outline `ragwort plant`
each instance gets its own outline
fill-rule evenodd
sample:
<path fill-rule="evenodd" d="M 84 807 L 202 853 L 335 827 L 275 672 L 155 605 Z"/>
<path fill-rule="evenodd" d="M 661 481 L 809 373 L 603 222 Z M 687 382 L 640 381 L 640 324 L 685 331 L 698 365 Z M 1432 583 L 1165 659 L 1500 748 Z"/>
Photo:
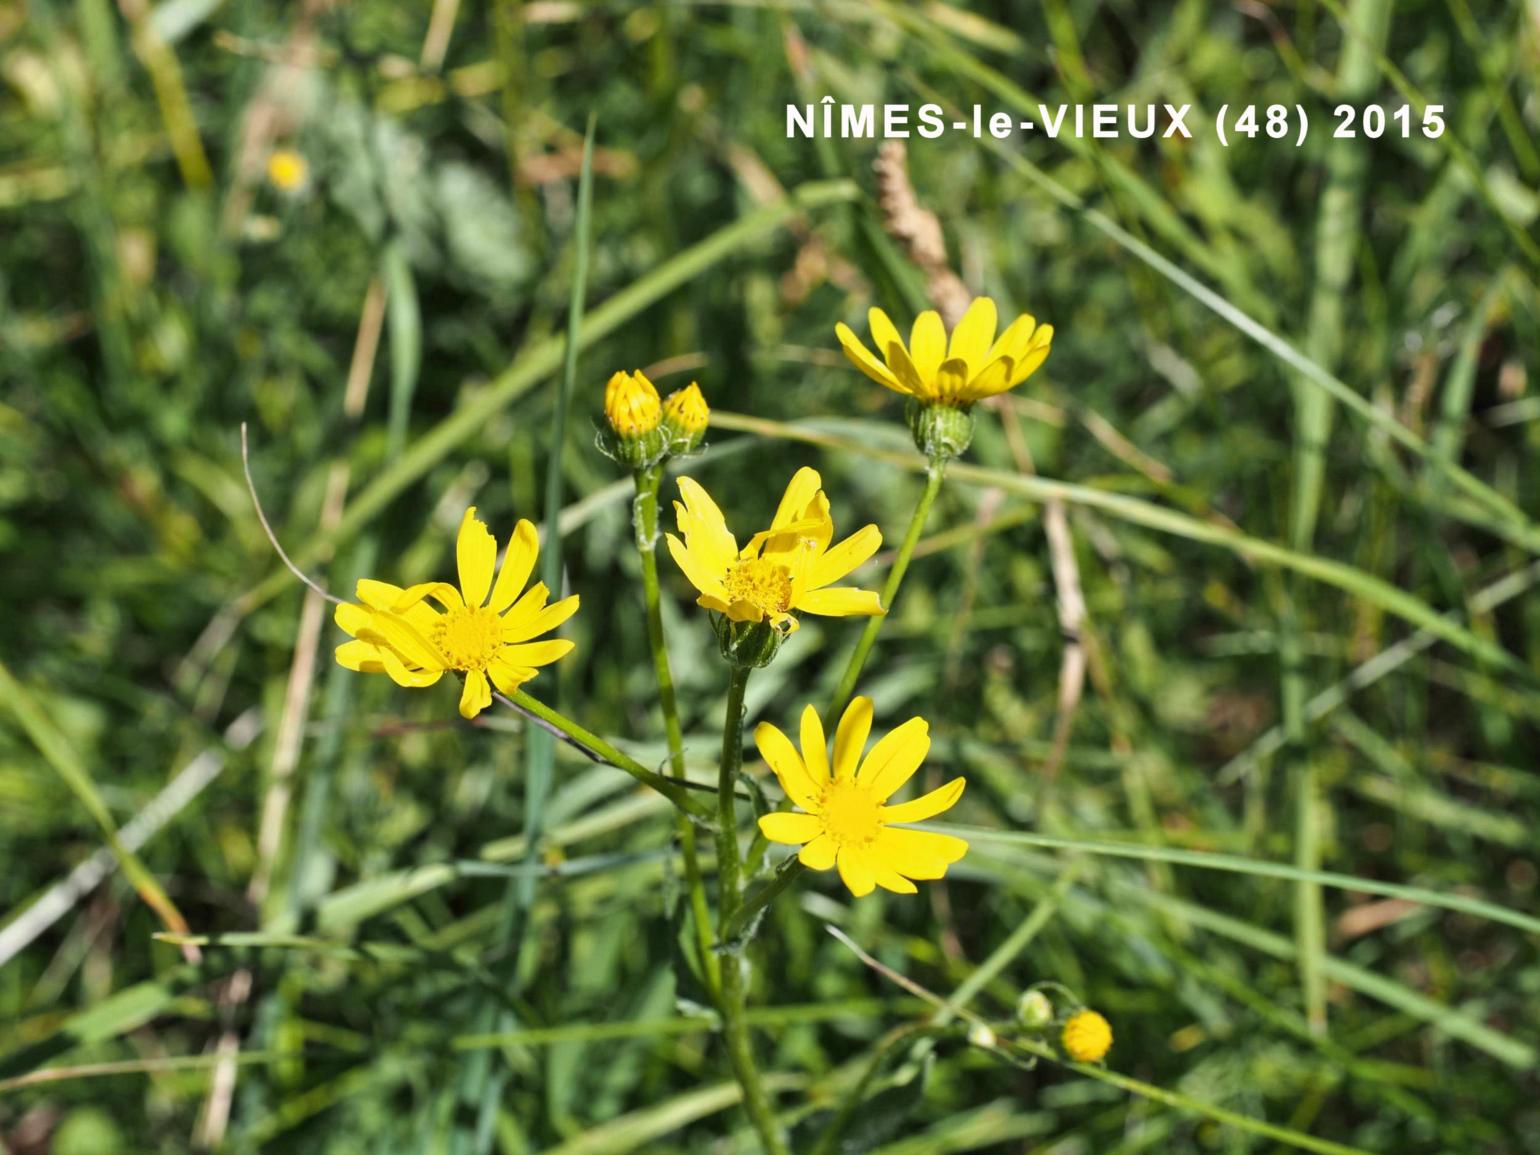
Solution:
<path fill-rule="evenodd" d="M 965 452 L 971 439 L 974 403 L 1024 382 L 1049 355 L 1053 329 L 1023 315 L 998 335 L 995 303 L 979 297 L 949 336 L 937 312 L 921 313 L 906 344 L 881 309 L 869 315 L 877 358 L 842 324 L 836 333 L 848 356 L 869 378 L 908 397 L 908 421 L 929 478 L 881 593 L 845 583 L 883 544 L 879 527 L 868 524 L 839 539 L 820 473 L 803 467 L 790 478 L 769 525 L 740 542 L 715 500 L 690 476 L 680 476 L 668 553 L 691 585 L 717 639 L 727 690 L 714 806 L 703 799 L 686 776 L 681 724 L 662 620 L 657 554 L 660 492 L 666 466 L 700 450 L 711 414 L 696 382 L 662 399 L 644 372 L 615 372 L 605 388 L 597 448 L 632 474 L 635 537 L 659 704 L 668 740 L 670 775 L 661 777 L 522 689 L 574 645 L 549 636 L 580 607 L 576 594 L 553 602 L 544 582 L 527 587 L 540 551 L 533 523 L 519 520 L 498 565 L 497 540 L 469 507 L 456 539 L 457 584 L 437 580 L 403 588 L 374 578 L 358 581 L 355 601 L 337 605 L 334 621 L 351 638 L 336 648 L 336 661 L 352 671 L 385 674 L 402 688 L 427 689 L 451 673 L 460 676 L 459 714 L 471 720 L 498 699 L 663 793 L 678 810 L 676 829 L 700 977 L 720 1017 L 729 1063 L 764 1151 L 780 1155 L 790 1150 L 756 1062 L 745 1009 L 753 940 L 767 907 L 805 870 L 834 871 L 852 896 L 918 893 L 917 882 L 942 879 L 970 848 L 961 836 L 913 827 L 954 807 L 966 787 L 961 776 L 909 801 L 893 801 L 920 769 L 931 747 L 925 718 L 909 718 L 869 744 L 880 705 L 868 696 L 851 697 L 908 565 L 950 460 Z M 810 702 L 800 714 L 797 743 L 769 720 L 757 723 L 753 742 L 781 788 L 785 803 L 745 824 L 743 767 L 745 696 L 751 673 L 772 663 L 803 615 L 866 619 L 827 714 Z M 1056 1026 L 1063 1058 L 1083 1063 L 1103 1060 L 1113 1041 L 1108 1021 L 1069 995 L 1068 1017 L 1057 1017 L 1046 995 L 1034 988 L 1031 1013 L 1019 1013 L 1012 1027 L 1036 1058 Z M 794 855 L 754 872 L 767 856 L 743 845 L 750 830 L 764 842 L 797 848 Z M 974 1045 L 1004 1055 L 997 1028 L 975 1021 L 967 1036 Z M 819 1145 L 832 1146 L 851 1113 L 838 1112 Z M 714 862 L 703 859 L 698 831 L 712 835 Z M 837 723 L 830 749 L 824 718 Z"/>

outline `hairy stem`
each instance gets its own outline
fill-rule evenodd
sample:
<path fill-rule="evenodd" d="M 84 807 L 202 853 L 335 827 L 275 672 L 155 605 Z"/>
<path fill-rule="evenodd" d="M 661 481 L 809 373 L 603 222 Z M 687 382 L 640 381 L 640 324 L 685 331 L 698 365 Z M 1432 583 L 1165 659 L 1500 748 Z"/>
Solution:
<path fill-rule="evenodd" d="M 947 460 L 933 457 L 927 466 L 925 487 L 916 506 L 901 546 L 890 570 L 882 595 L 882 603 L 885 610 L 891 612 L 902 581 L 944 477 Z M 825 727 L 833 727 L 851 697 L 887 614 L 869 618 L 848 663 L 824 719 Z"/>
<path fill-rule="evenodd" d="M 732 665 L 729 682 L 718 784 L 718 945 L 722 953 L 719 990 L 719 1006 L 731 1067 L 743 1093 L 743 1106 L 768 1155 L 790 1155 L 755 1063 L 746 1017 L 745 960 L 742 951 L 731 946 L 730 932 L 739 902 L 741 863 L 736 821 L 735 794 L 736 781 L 741 765 L 743 742 L 744 698 L 751 668 Z"/>
<path fill-rule="evenodd" d="M 672 777 L 682 780 L 686 777 L 682 729 L 662 624 L 660 587 L 656 558 L 659 489 L 663 473 L 661 466 L 652 466 L 635 473 L 634 528 L 642 568 L 647 630 L 666 733 Z M 719 961 L 712 949 L 710 915 L 697 852 L 695 827 L 686 814 L 676 816 L 676 826 L 697 945 L 708 990 L 715 996 L 720 984 Z"/>

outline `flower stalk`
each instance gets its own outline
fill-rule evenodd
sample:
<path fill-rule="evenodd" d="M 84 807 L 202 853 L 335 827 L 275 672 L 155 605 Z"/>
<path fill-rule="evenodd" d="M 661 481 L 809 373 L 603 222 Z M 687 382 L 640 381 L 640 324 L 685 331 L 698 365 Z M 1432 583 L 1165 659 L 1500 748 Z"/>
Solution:
<path fill-rule="evenodd" d="M 704 801 L 694 796 L 683 783 L 655 772 L 574 721 L 520 689 L 508 696 L 498 695 L 500 699 L 544 723 L 606 763 L 628 773 L 640 783 L 654 789 L 687 815 L 702 822 L 712 823 L 716 812 Z"/>
<path fill-rule="evenodd" d="M 765 1155 L 790 1155 L 755 1062 L 746 1014 L 745 957 L 730 936 L 739 902 L 741 863 L 736 819 L 735 790 L 742 759 L 746 688 L 753 666 L 729 665 L 730 671 L 718 784 L 717 843 L 718 871 L 718 949 L 721 954 L 719 1005 L 730 1062 L 743 1095 L 743 1107 L 760 1138 Z"/>
<path fill-rule="evenodd" d="M 633 475 L 636 489 L 633 510 L 636 542 L 642 568 L 646 625 L 666 734 L 672 777 L 679 780 L 686 778 L 682 730 L 662 623 L 660 585 L 656 556 L 658 533 L 658 500 L 663 471 L 661 464 L 638 469 Z M 680 813 L 675 821 L 698 950 L 708 992 L 716 995 L 720 982 L 719 960 L 712 949 L 710 913 L 699 863 L 695 828 L 688 815 Z"/>
<path fill-rule="evenodd" d="M 904 577 L 942 483 L 948 458 L 933 455 L 929 460 L 926 472 L 926 485 L 916 505 L 904 538 L 889 573 L 881 595 L 881 603 L 885 613 L 868 619 L 839 683 L 824 719 L 826 727 L 832 728 L 852 696 L 882 625 L 894 604 Z"/>

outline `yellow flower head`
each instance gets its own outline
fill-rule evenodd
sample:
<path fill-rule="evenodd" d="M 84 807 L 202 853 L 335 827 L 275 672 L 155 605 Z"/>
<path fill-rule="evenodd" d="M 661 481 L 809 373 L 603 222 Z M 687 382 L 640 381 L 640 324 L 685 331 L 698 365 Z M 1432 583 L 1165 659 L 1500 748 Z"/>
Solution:
<path fill-rule="evenodd" d="M 718 506 L 698 483 L 686 476 L 678 479 L 683 502 L 675 502 L 677 524 L 683 540 L 671 534 L 667 538 L 670 554 L 699 593 L 698 604 L 737 622 L 766 622 L 788 633 L 798 625 L 794 612 L 833 616 L 884 614 L 877 592 L 832 585 L 868 560 L 881 545 L 881 534 L 875 525 L 867 525 L 831 548 L 833 525 L 818 471 L 804 467 L 791 479 L 769 529 L 753 536 L 741 551 Z"/>
<path fill-rule="evenodd" d="M 532 640 L 558 627 L 576 611 L 580 599 L 574 595 L 547 606 L 548 590 L 543 582 L 524 590 L 538 557 L 538 534 L 528 519 L 517 523 L 500 570 L 496 568 L 497 543 L 471 507 L 464 513 L 456 544 L 459 587 L 443 582 L 428 582 L 404 588 L 369 579 L 360 579 L 356 588 L 360 604 L 346 603 L 336 607 L 335 622 L 354 639 L 337 647 L 336 660 L 346 668 L 363 672 L 385 672 L 401 686 L 418 687 L 435 684 L 447 670 L 466 675 L 459 706 L 461 715 L 471 719 L 491 703 L 491 685 L 508 694 L 537 674 L 537 668 L 556 661 L 572 650 L 574 643 L 565 639 Z M 429 604 L 428 598 L 442 606 L 442 612 Z"/>
<path fill-rule="evenodd" d="M 872 380 L 921 403 L 966 408 L 982 399 L 1014 388 L 1029 377 L 1048 356 L 1054 331 L 1051 325 L 1038 325 L 1031 315 L 1018 316 L 996 339 L 997 315 L 995 303 L 988 297 L 975 298 L 949 337 L 937 311 L 926 311 L 915 320 L 907 347 L 887 314 L 875 307 L 869 311 L 869 327 L 878 355 L 874 356 L 847 325 L 837 324 L 836 333 L 848 358 Z"/>
<path fill-rule="evenodd" d="M 710 411 L 696 382 L 692 382 L 689 386 L 671 393 L 663 403 L 664 420 L 670 424 L 677 433 L 686 437 L 692 437 L 705 432 L 709 421 Z"/>
<path fill-rule="evenodd" d="M 1064 1051 L 1074 1060 L 1087 1063 L 1100 1061 L 1109 1051 L 1113 1041 L 1112 1029 L 1106 1018 L 1094 1010 L 1083 1009 L 1070 1017 L 1065 1024 L 1061 1038 Z"/>
<path fill-rule="evenodd" d="M 959 777 L 918 799 L 892 806 L 884 803 L 914 775 L 929 751 L 928 723 L 920 717 L 912 718 L 877 741 L 863 760 L 862 755 L 872 726 L 872 700 L 858 696 L 848 707 L 837 728 L 831 765 L 822 724 L 814 706 L 807 706 L 801 718 L 801 755 L 782 731 L 765 722 L 756 727 L 755 742 L 789 798 L 804 812 L 767 814 L 758 820 L 763 835 L 773 842 L 802 845 L 798 855 L 803 864 L 818 871 L 837 866 L 842 879 L 855 897 L 867 896 L 877 885 L 896 893 L 916 893 L 912 879 L 938 879 L 967 852 L 968 842 L 954 836 L 899 828 L 897 824 L 924 821 L 952 807 L 964 791 L 965 780 Z"/>
<path fill-rule="evenodd" d="M 294 192 L 304 187 L 308 179 L 308 163 L 302 155 L 292 150 L 277 150 L 270 154 L 267 161 L 266 170 L 269 182 L 276 188 L 284 192 Z"/>
<path fill-rule="evenodd" d="M 641 371 L 635 373 L 615 372 L 607 383 L 604 402 L 604 411 L 607 422 L 617 435 L 623 438 L 638 438 L 650 433 L 658 426 L 662 411 L 659 396 L 655 387 Z"/>

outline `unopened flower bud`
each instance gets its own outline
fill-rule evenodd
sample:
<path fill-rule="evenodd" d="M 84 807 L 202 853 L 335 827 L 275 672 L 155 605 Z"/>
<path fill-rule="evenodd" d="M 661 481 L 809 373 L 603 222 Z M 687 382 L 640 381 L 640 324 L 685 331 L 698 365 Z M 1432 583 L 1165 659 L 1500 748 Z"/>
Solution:
<path fill-rule="evenodd" d="M 998 1041 L 996 1034 L 987 1024 L 975 1023 L 970 1028 L 968 1035 L 968 1044 L 982 1048 L 992 1048 L 996 1046 Z"/>
<path fill-rule="evenodd" d="M 1054 1011 L 1051 1001 L 1043 991 L 1036 989 L 1029 989 L 1020 996 L 1016 1009 L 1017 1020 L 1026 1028 L 1035 1031 L 1041 1031 L 1053 1021 Z"/>
<path fill-rule="evenodd" d="M 654 386 L 642 372 L 633 373 L 615 372 L 607 383 L 604 404 L 605 417 L 613 431 L 622 438 L 637 438 L 656 429 L 662 414 L 659 396 Z"/>
<path fill-rule="evenodd" d="M 662 423 L 669 440 L 670 453 L 687 453 L 699 447 L 709 423 L 710 411 L 697 384 L 693 382 L 688 386 L 672 393 L 663 402 Z"/>
<path fill-rule="evenodd" d="M 1076 1061 L 1089 1063 L 1101 1060 L 1110 1050 L 1113 1040 L 1112 1030 L 1106 1018 L 1094 1010 L 1083 1009 L 1070 1017 L 1063 1029 L 1061 1041 L 1066 1054 Z"/>
<path fill-rule="evenodd" d="M 601 451 L 619 463 L 635 469 L 654 464 L 666 454 L 668 436 L 661 426 L 662 406 L 656 389 L 642 372 L 616 372 L 608 381 L 605 392 L 604 413 L 608 428 L 600 430 L 598 444 Z"/>

